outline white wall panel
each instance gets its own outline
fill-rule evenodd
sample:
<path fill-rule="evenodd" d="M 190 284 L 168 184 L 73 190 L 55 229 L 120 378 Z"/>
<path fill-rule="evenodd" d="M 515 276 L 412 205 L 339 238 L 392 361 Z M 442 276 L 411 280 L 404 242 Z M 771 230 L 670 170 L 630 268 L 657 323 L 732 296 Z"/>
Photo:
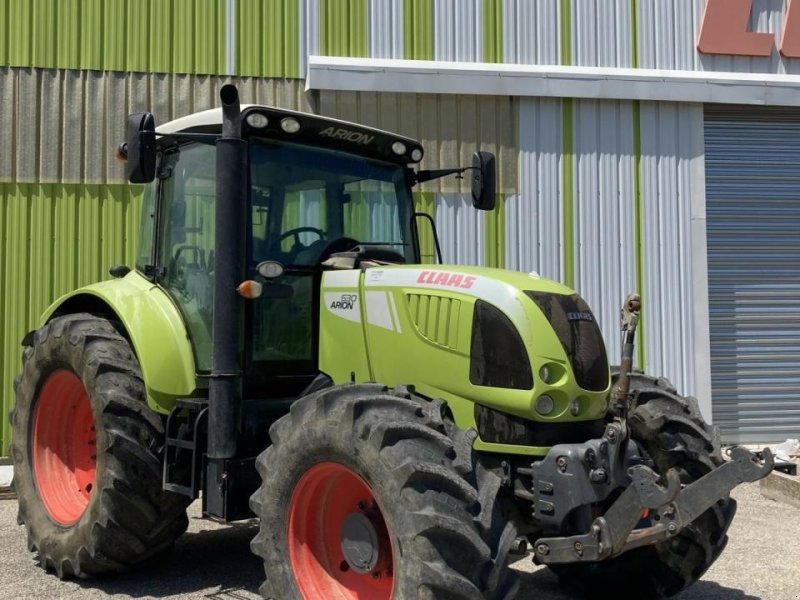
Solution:
<path fill-rule="evenodd" d="M 559 0 L 503 0 L 503 27 L 504 63 L 555 65 L 560 63 L 560 19 Z"/>
<path fill-rule="evenodd" d="M 483 5 L 482 0 L 434 0 L 434 60 L 483 62 Z"/>
<path fill-rule="evenodd" d="M 572 0 L 572 38 L 572 64 L 579 66 L 618 67 L 633 67 L 633 29 L 630 0 L 605 0 L 599 2 L 580 0 Z"/>
<path fill-rule="evenodd" d="M 403 51 L 403 35 L 404 17 L 403 10 L 404 0 L 369 0 L 368 8 L 369 18 L 368 34 L 369 56 L 373 58 L 391 58 L 400 59 L 404 58 Z"/>
<path fill-rule="evenodd" d="M 697 219 L 703 224 L 704 216 L 693 212 L 693 204 L 704 203 L 703 150 L 703 109 L 701 105 L 643 102 L 641 106 L 642 180 L 644 220 L 644 275 L 643 306 L 647 371 L 666 375 L 682 392 L 697 395 L 706 417 L 710 417 L 709 344 L 708 335 L 707 284 L 703 278 L 707 263 L 704 235 L 697 235 Z"/>
<path fill-rule="evenodd" d="M 482 267 L 485 263 L 485 237 L 484 232 L 485 214 L 473 208 L 471 194 L 442 193 L 436 194 L 435 203 L 435 222 L 442 252 L 443 264 L 475 265 Z"/>
<path fill-rule="evenodd" d="M 527 272 L 536 271 L 542 276 L 561 281 L 563 274 L 563 205 L 562 182 L 563 172 L 562 101 L 557 99 L 526 99 L 521 101 L 519 129 L 520 152 L 519 157 L 520 194 L 506 197 L 506 268 Z"/>
<path fill-rule="evenodd" d="M 600 324 L 611 362 L 617 365 L 620 356 L 619 311 L 627 294 L 636 291 L 634 217 L 635 213 L 634 172 L 635 167 L 634 148 L 633 111 L 631 102 L 595 101 L 574 101 L 575 200 L 574 204 L 575 250 L 575 289 L 587 300 Z"/>

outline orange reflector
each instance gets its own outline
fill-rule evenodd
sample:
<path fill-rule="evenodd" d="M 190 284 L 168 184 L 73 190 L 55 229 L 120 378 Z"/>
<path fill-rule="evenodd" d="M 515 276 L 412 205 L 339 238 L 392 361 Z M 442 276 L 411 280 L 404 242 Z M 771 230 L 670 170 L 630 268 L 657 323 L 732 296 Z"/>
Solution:
<path fill-rule="evenodd" d="M 115 148 L 114 157 L 117 162 L 122 163 L 127 163 L 128 158 L 127 157 L 127 143 L 122 143 Z"/>
<path fill-rule="evenodd" d="M 263 286 L 259 282 L 252 280 L 246 280 L 237 287 L 237 292 L 246 299 L 254 299 L 260 297 L 263 291 Z"/>
<path fill-rule="evenodd" d="M 649 517 L 650 511 L 648 508 L 645 508 L 642 512 L 641 517 L 642 519 L 646 519 Z"/>

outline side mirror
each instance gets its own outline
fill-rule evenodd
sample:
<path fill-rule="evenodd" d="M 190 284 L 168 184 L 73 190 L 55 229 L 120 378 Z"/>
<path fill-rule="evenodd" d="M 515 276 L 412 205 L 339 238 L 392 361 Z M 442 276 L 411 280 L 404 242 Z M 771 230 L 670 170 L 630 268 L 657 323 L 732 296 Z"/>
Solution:
<path fill-rule="evenodd" d="M 156 167 L 156 146 L 155 123 L 153 114 L 146 113 L 135 113 L 128 116 L 126 141 L 127 149 L 127 178 L 132 183 L 148 183 L 154 180 Z"/>
<path fill-rule="evenodd" d="M 474 153 L 473 158 L 472 171 L 472 191 L 473 205 L 476 209 L 488 211 L 495 209 L 496 199 L 496 180 L 495 157 L 492 153 L 479 151 Z"/>

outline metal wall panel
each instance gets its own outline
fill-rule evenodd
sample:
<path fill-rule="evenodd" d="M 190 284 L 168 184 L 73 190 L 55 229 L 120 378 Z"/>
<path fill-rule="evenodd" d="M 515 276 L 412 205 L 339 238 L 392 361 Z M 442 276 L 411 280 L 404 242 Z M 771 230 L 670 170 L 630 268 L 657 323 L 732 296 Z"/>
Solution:
<path fill-rule="evenodd" d="M 448 61 L 483 62 L 483 11 L 482 0 L 434 0 L 434 59 Z"/>
<path fill-rule="evenodd" d="M 588 2 L 581 0 L 571 0 L 572 33 L 571 37 L 572 51 L 572 64 L 579 66 L 618 67 L 633 67 L 633 42 L 634 36 L 631 9 L 631 0 L 605 0 L 601 2 Z"/>
<path fill-rule="evenodd" d="M 369 29 L 368 34 L 369 56 L 373 58 L 390 58 L 401 59 L 405 58 L 403 47 L 404 4 L 403 0 L 369 0 L 368 10 L 369 14 Z"/>
<path fill-rule="evenodd" d="M 707 383 L 708 371 L 701 358 L 706 354 L 707 340 L 698 344 L 696 332 L 708 329 L 701 321 L 707 319 L 707 313 L 702 314 L 695 310 L 695 299 L 707 295 L 706 289 L 697 289 L 693 279 L 693 262 L 705 262 L 705 246 L 692 243 L 692 204 L 694 196 L 703 195 L 702 165 L 697 169 L 697 161 L 702 162 L 702 105 L 642 102 L 641 107 L 641 158 L 644 223 L 643 231 L 644 257 L 643 314 L 646 367 L 649 372 L 666 376 L 684 393 L 698 395 L 702 407 L 706 407 L 710 396 Z"/>
<path fill-rule="evenodd" d="M 436 194 L 435 215 L 436 226 L 442 252 L 442 259 L 444 264 L 472 265 L 485 266 L 485 225 L 484 213 L 475 209 L 472 205 L 471 194 L 448 194 Z"/>
<path fill-rule="evenodd" d="M 503 61 L 507 63 L 526 64 L 556 65 L 560 63 L 560 35 L 561 31 L 560 14 L 560 0 L 503 0 Z"/>
<path fill-rule="evenodd" d="M 298 0 L 272 0 L 268 2 L 247 2 L 239 1 L 235 3 L 235 31 L 234 35 L 235 49 L 235 63 L 234 72 L 238 75 L 246 75 L 270 77 L 300 77 L 300 7 L 303 3 Z"/>
<path fill-rule="evenodd" d="M 367 0 L 319 0 L 320 11 L 319 15 L 320 51 L 322 55 L 333 56 L 366 57 L 368 53 L 368 37 L 367 33 L 368 21 L 367 15 L 368 11 Z M 384 3 L 384 9 L 390 5 Z"/>
<path fill-rule="evenodd" d="M 404 16 L 404 58 L 415 60 L 432 60 L 434 55 L 434 0 L 404 0 L 403 12 Z"/>
<path fill-rule="evenodd" d="M 725 439 L 743 442 L 768 442 L 800 437 L 800 235 L 800 112 L 783 109 L 722 109 L 709 107 L 706 113 L 706 158 L 709 291 L 710 295 L 712 376 L 715 422 L 722 428 Z"/>
<path fill-rule="evenodd" d="M 0 66 L 193 73 L 223 73 L 225 69 L 225 2 L 198 2 L 194 0 L 113 0 L 0 0 L 0 11 L 7 19 L 3 32 L 4 43 L 0 43 Z"/>
<path fill-rule="evenodd" d="M 40 315 L 53 300 L 76 287 L 108 278 L 108 268 L 115 264 L 133 264 L 140 202 L 140 186 L 0 183 L 0 324 L 0 382 L 2 414 L 7 416 L 14 403 L 12 384 L 21 367 L 21 341 L 24 334 L 34 328 Z M 0 422 L 0 455 L 6 455 L 10 437 L 9 421 L 4 417 Z"/>
<path fill-rule="evenodd" d="M 234 82 L 238 87 L 243 101 L 268 104 L 309 111 L 311 106 L 299 80 L 272 80 L 256 78 L 199 77 L 189 75 L 127 74 L 110 72 L 43 70 L 0 68 L 0 95 L 4 108 L 0 113 L 0 143 L 6 148 L 14 148 L 16 152 L 0 152 L 0 181 L 35 182 L 122 182 L 124 170 L 113 158 L 113 149 L 123 140 L 126 114 L 149 109 L 162 123 L 174 118 L 219 105 L 218 92 L 223 83 Z M 62 150 L 68 144 L 69 151 Z"/>
<path fill-rule="evenodd" d="M 506 268 L 527 272 L 534 271 L 545 277 L 561 281 L 563 273 L 563 208 L 562 187 L 563 173 L 562 102 L 557 99 L 525 99 L 520 102 L 519 131 L 519 158 L 520 194 L 507 196 L 505 204 L 506 239 Z"/>
<path fill-rule="evenodd" d="M 617 364 L 621 352 L 619 331 L 619 311 L 626 296 L 636 290 L 635 264 L 636 254 L 634 226 L 635 197 L 634 190 L 634 171 L 635 167 L 633 117 L 632 102 L 576 100 L 574 104 L 574 189 L 575 288 L 589 303 L 602 330 L 611 360 Z"/>

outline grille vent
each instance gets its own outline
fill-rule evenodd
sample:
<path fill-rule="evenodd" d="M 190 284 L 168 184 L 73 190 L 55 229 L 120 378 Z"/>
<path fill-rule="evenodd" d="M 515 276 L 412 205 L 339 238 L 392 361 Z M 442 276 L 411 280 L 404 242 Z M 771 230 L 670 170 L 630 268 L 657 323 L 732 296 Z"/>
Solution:
<path fill-rule="evenodd" d="M 455 349 L 458 343 L 458 324 L 461 307 L 461 301 L 449 298 L 425 294 L 408 294 L 407 299 L 411 318 L 420 334 L 427 339 L 437 344 L 450 348 Z"/>

